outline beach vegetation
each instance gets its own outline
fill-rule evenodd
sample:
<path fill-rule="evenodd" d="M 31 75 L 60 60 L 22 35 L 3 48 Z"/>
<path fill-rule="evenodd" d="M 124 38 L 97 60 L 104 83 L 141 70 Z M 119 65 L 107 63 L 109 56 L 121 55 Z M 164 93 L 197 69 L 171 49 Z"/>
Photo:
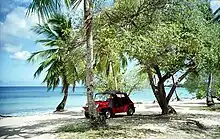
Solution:
<path fill-rule="evenodd" d="M 197 95 L 195 96 L 199 99 L 205 98 L 207 95 L 207 91 L 208 83 L 207 85 L 208 77 L 209 75 L 204 71 L 200 71 L 199 74 L 190 74 L 186 79 L 184 86 L 190 93 L 195 94 Z M 211 86 L 212 86 L 211 94 L 212 98 L 218 98 L 220 97 L 219 86 L 219 77 L 220 79 L 219 73 L 213 73 L 212 76 L 212 82 Z"/>
<path fill-rule="evenodd" d="M 203 51 L 203 56 L 199 66 L 198 65 L 199 70 L 195 73 L 191 73 L 194 75 L 189 75 L 185 83 L 185 87 L 192 93 L 196 93 L 196 97 L 197 96 L 199 92 L 202 96 L 206 96 L 206 100 L 207 106 L 211 106 L 215 104 L 213 98 L 213 97 L 217 97 L 220 101 L 219 94 L 220 94 L 219 89 L 220 80 L 219 82 L 220 75 L 219 74 L 220 69 L 219 67 L 220 61 L 219 57 L 220 48 L 219 50 L 220 45 L 219 41 L 220 35 L 220 24 L 219 20 L 220 8 L 217 9 L 217 10 L 212 13 L 211 9 L 208 10 L 210 11 L 202 11 L 207 14 L 206 15 L 206 20 L 210 21 L 209 22 L 208 27 L 209 25 L 209 31 L 207 35 L 205 48 Z"/>
<path fill-rule="evenodd" d="M 29 62 L 37 62 L 41 60 L 40 65 L 34 74 L 34 77 L 38 77 L 42 72 L 42 71 L 46 70 L 46 76 L 42 82 L 47 84 L 48 91 L 52 89 L 54 90 L 61 82 L 62 84 L 62 92 L 64 96 L 62 100 L 58 106 L 57 105 L 56 111 L 63 111 L 66 104 L 67 99 L 68 95 L 68 89 L 71 83 L 73 86 L 73 92 L 75 87 L 76 82 L 81 80 L 80 71 L 84 67 L 82 59 L 83 55 L 79 56 L 80 49 L 75 50 L 74 48 L 74 53 L 67 48 L 69 47 L 65 47 L 71 39 L 68 38 L 78 39 L 73 37 L 76 36 L 77 32 L 72 32 L 71 19 L 65 15 L 59 14 L 54 14 L 46 23 L 42 24 L 35 25 L 32 29 L 35 33 L 44 37 L 44 39 L 35 40 L 39 43 L 43 44 L 46 49 L 41 51 L 34 52 L 28 59 Z M 67 69 L 69 63 L 73 69 L 71 72 Z M 68 54 L 67 56 L 66 53 L 72 53 L 71 61 Z M 74 65 L 70 62 L 77 58 Z"/>
<path fill-rule="evenodd" d="M 33 0 L 29 6 L 27 13 L 27 15 L 29 15 L 35 12 L 38 16 L 40 21 L 44 22 L 45 21 L 55 14 L 63 11 L 65 9 L 61 9 L 65 7 L 67 11 L 71 11 L 74 16 L 74 14 L 76 15 L 77 14 L 73 12 L 74 9 L 75 11 L 80 4 L 81 3 L 83 3 L 83 14 L 81 19 L 83 19 L 83 25 L 81 26 L 83 29 L 83 35 L 84 45 L 86 46 L 85 53 L 86 58 L 85 59 L 86 63 L 85 78 L 85 82 L 87 93 L 87 101 L 89 108 L 89 113 L 91 122 L 90 123 L 95 127 L 100 125 L 98 124 L 104 124 L 105 122 L 104 118 L 101 118 L 97 112 L 93 98 L 93 81 L 94 77 L 93 68 L 94 62 L 93 35 L 92 31 L 93 19 L 93 15 L 94 5 L 93 1 L 89 0 L 63 0 L 55 0 L 57 1 L 51 0 Z"/>
<path fill-rule="evenodd" d="M 131 90 L 138 88 L 136 84 L 140 84 L 146 80 L 148 80 L 157 101 L 164 115 L 171 113 L 175 113 L 175 110 L 169 104 L 171 98 L 175 91 L 177 86 L 190 74 L 199 74 L 200 70 L 207 69 L 203 72 L 210 76 L 210 71 L 215 71 L 216 67 L 219 67 L 219 36 L 218 32 L 219 28 L 218 24 L 213 22 L 210 11 L 210 5 L 208 1 L 180 0 L 157 0 L 140 1 L 126 0 L 114 1 L 114 6 L 103 9 L 94 15 L 94 4 L 89 0 L 84 0 L 83 11 L 84 9 L 84 24 L 81 26 L 82 28 L 85 50 L 85 76 L 84 80 L 87 90 L 87 100 L 89 107 L 89 111 L 93 125 L 99 124 L 95 121 L 101 119 L 96 111 L 93 98 L 94 86 L 99 90 L 107 89 L 124 90 L 130 92 L 127 86 Z M 37 12 L 42 20 L 46 19 L 56 13 L 61 8 L 60 4 L 61 0 L 57 0 L 55 4 L 52 0 L 43 1 L 39 0 L 34 0 L 29 7 L 28 13 Z M 140 68 L 141 72 L 135 71 L 133 86 L 126 84 L 126 79 L 125 74 L 128 59 L 135 61 Z M 67 8 L 76 8 L 82 2 L 78 0 L 71 1 L 66 0 L 65 4 Z M 173 83 L 169 92 L 165 92 L 165 82 L 175 76 L 177 78 Z M 211 84 L 211 75 L 208 79 L 208 84 Z M 202 95 L 197 96 L 202 98 Z"/>
<path fill-rule="evenodd" d="M 94 86 L 95 90 L 96 90 L 99 92 L 103 92 L 106 90 L 118 90 L 127 93 L 129 96 L 133 91 L 137 91 L 140 90 L 144 88 L 148 88 L 149 87 L 149 83 L 147 78 L 145 77 L 147 76 L 146 73 L 142 73 L 141 69 L 137 67 L 132 69 L 124 72 L 118 72 L 117 75 L 116 80 L 117 78 L 117 87 L 112 76 L 108 76 L 105 74 L 101 73 L 96 75 Z"/>
<path fill-rule="evenodd" d="M 154 1 L 125 1 L 117 1 L 114 7 L 102 12 L 99 16 L 101 22 L 99 22 L 100 26 L 117 31 L 117 35 L 112 38 L 112 44 L 116 40 L 117 43 L 130 58 L 138 61 L 138 64 L 148 76 L 149 81 L 156 98 L 162 110 L 162 114 L 167 114 L 173 110 L 171 106 L 168 106 L 170 100 L 177 86 L 189 73 L 197 71 L 200 64 L 204 61 L 204 57 L 209 53 L 207 49 L 207 42 L 210 38 L 209 34 L 213 31 L 211 26 L 210 28 L 210 21 L 207 17 L 206 13 L 208 12 L 209 6 L 208 2 L 200 2 L 187 0 L 183 1 L 176 0 L 174 1 L 163 1 L 161 0 L 159 5 Z M 176 74 L 178 74 L 177 78 L 168 93 L 165 92 L 165 82 L 174 76 Z"/>

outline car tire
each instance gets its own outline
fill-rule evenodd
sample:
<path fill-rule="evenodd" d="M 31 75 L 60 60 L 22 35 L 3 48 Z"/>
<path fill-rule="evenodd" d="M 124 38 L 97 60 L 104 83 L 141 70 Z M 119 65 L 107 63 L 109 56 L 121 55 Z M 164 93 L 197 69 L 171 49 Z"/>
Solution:
<path fill-rule="evenodd" d="M 104 113 L 105 118 L 108 119 L 112 117 L 112 112 L 109 110 L 105 110 Z"/>
<path fill-rule="evenodd" d="M 132 116 L 133 115 L 135 111 L 134 108 L 130 107 L 129 107 L 127 111 L 127 115 L 130 116 Z"/>
<path fill-rule="evenodd" d="M 90 113 L 86 112 L 84 114 L 86 118 L 89 118 L 89 114 Z"/>

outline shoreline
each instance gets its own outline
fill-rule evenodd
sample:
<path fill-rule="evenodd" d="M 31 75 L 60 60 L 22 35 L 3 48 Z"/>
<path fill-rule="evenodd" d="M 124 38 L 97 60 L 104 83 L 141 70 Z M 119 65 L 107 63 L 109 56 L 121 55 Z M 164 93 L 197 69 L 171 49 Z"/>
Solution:
<path fill-rule="evenodd" d="M 0 120 L 1 118 L 14 117 L 23 117 L 30 116 L 41 115 L 56 114 L 74 113 L 79 113 L 83 112 L 83 108 L 79 106 L 77 107 L 73 107 L 65 109 L 63 112 L 55 112 L 55 107 L 54 110 L 40 111 L 29 112 L 25 112 L 9 114 L 0 114 Z M 175 99 L 171 100 L 169 104 L 172 106 L 172 105 L 176 105 L 184 103 L 185 105 L 188 102 L 192 104 L 198 104 L 198 103 L 202 104 L 206 104 L 206 101 L 204 97 L 204 99 L 188 98 L 183 98 L 179 101 L 178 101 Z M 133 101 L 135 105 L 152 105 L 157 104 L 155 105 L 159 104 L 154 100 L 150 101 L 150 100 L 148 101 Z M 220 101 L 216 100 L 218 99 L 214 99 L 215 102 L 217 102 L 217 104 L 220 104 Z M 26 114 L 21 114 L 24 113 Z"/>
<path fill-rule="evenodd" d="M 6 118 L 27 117 L 43 116 L 52 115 L 70 115 L 75 116 L 84 115 L 84 111 L 82 107 L 73 107 L 75 108 L 70 108 L 63 110 L 65 111 L 59 112 L 52 111 L 40 112 L 34 112 L 33 114 L 29 115 L 8 115 L 0 114 L 0 119 Z M 188 99 L 184 98 L 186 99 L 182 99 L 179 101 L 174 100 L 169 103 L 169 104 L 175 108 L 176 106 L 178 108 L 179 104 L 181 106 L 187 107 L 188 105 L 189 107 L 196 106 L 206 106 L 206 100 L 204 99 Z M 150 111 L 145 109 L 152 106 L 158 109 L 159 111 L 156 112 L 160 112 L 160 107 L 156 101 L 138 101 L 134 102 L 135 106 L 138 112 L 143 110 Z M 214 99 L 214 100 L 216 104 L 220 104 L 220 100 L 219 102 L 217 99 Z M 177 109 L 177 113 L 178 111 Z"/>

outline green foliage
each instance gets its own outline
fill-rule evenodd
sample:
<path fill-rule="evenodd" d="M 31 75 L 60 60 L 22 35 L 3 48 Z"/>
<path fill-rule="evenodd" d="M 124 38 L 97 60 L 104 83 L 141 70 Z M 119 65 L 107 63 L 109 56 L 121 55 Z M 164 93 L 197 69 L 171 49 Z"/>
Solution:
<path fill-rule="evenodd" d="M 148 1 L 152 3 L 151 7 L 147 7 L 148 2 L 144 1 L 121 1 L 116 3 L 116 6 L 112 9 L 108 10 L 104 12 L 99 17 L 102 21 L 101 25 L 105 25 L 104 28 L 115 28 L 111 30 L 117 31 L 117 35 L 115 35 L 116 38 L 111 39 L 113 37 L 107 38 L 112 40 L 117 40 L 117 44 L 123 48 L 128 54 L 131 58 L 139 60 L 139 64 L 151 66 L 158 65 L 162 71 L 174 73 L 179 70 L 187 67 L 189 63 L 186 64 L 186 61 L 192 62 L 190 61 L 196 62 L 200 60 L 200 51 L 204 45 L 205 40 L 203 39 L 206 33 L 205 31 L 208 30 L 206 21 L 204 21 L 203 14 L 199 9 L 195 3 L 186 1 L 178 1 L 170 2 L 167 6 L 163 7 L 164 3 L 160 3 L 161 5 L 157 7 L 153 1 Z M 143 18 L 147 16 L 149 18 Z"/>
<path fill-rule="evenodd" d="M 35 42 L 40 43 L 49 48 L 49 49 L 36 52 L 33 53 L 27 61 L 34 62 L 38 61 L 43 60 L 34 75 L 35 78 L 41 74 L 43 70 L 46 70 L 46 74 L 45 78 L 43 82 L 47 83 L 48 90 L 53 89 L 60 84 L 60 79 L 64 80 L 68 80 L 68 84 L 73 84 L 74 87 L 77 81 L 78 82 L 84 78 L 83 74 L 85 70 L 84 53 L 81 53 L 84 47 L 80 48 L 78 47 L 82 45 L 80 40 L 81 36 L 80 31 L 74 31 L 71 24 L 71 19 L 64 15 L 60 14 L 56 14 L 50 17 L 47 22 L 43 24 L 37 24 L 37 26 L 34 26 L 32 30 L 37 34 L 46 37 L 43 39 L 38 40 Z"/>
<path fill-rule="evenodd" d="M 146 73 L 142 73 L 140 69 L 141 68 L 135 68 L 130 70 L 129 70 L 124 73 L 119 73 L 116 78 L 117 80 L 117 86 L 119 91 L 126 92 L 129 96 L 133 91 L 138 90 L 145 88 L 147 88 L 149 83 L 148 82 Z M 114 90 L 116 89 L 115 85 L 114 78 L 113 76 L 107 76 L 104 74 L 99 74 L 96 79 L 95 82 L 95 86 L 94 86 L 96 91 L 101 92 L 105 91 L 106 90 Z"/>
<path fill-rule="evenodd" d="M 192 68 L 202 69 L 203 74 L 198 76 L 190 75 L 185 84 L 190 92 L 199 92 L 197 97 L 202 97 L 204 93 L 206 81 L 207 72 L 215 72 L 214 79 L 214 91 L 218 96 L 219 92 L 219 81 L 217 73 L 220 68 L 220 27 L 218 23 L 219 9 L 214 13 L 214 19 L 210 11 L 210 5 L 208 1 L 190 0 L 174 0 L 170 1 L 164 0 L 121 0 L 115 2 L 114 7 L 107 8 L 95 14 L 93 22 L 94 44 L 94 63 L 93 72 L 97 83 L 95 84 L 96 90 L 101 91 L 108 89 L 119 89 L 128 92 L 135 89 L 142 88 L 143 84 L 146 80 L 146 69 L 153 71 L 153 75 L 157 74 L 154 67 L 158 67 L 159 71 L 164 75 L 173 75 L 179 71 L 185 71 Z M 73 22 L 68 18 L 67 20 L 63 14 L 55 14 L 60 11 L 61 0 L 34 0 L 29 8 L 28 13 L 37 12 L 40 17 L 49 19 L 47 23 L 37 25 L 33 30 L 39 34 L 43 34 L 47 38 L 36 41 L 46 46 L 53 47 L 48 50 L 43 52 L 35 52 L 29 60 L 35 61 L 38 56 L 45 59 L 34 75 L 37 76 L 48 67 L 48 73 L 44 81 L 50 86 L 54 87 L 59 83 L 60 73 L 64 71 L 69 83 L 75 84 L 78 81 L 85 82 L 85 40 L 83 40 L 85 32 L 80 29 L 75 32 L 72 26 Z M 139 75 L 138 69 L 128 73 L 126 68 L 128 59 L 137 60 L 142 69 L 143 73 Z M 76 8 L 82 0 L 65 0 L 66 7 L 71 8 Z M 97 1 L 92 4 L 99 6 L 101 1 Z M 98 11 L 103 9 L 99 7 Z M 54 78 L 54 80 L 49 79 Z"/>
<path fill-rule="evenodd" d="M 143 73 L 140 67 L 136 67 L 125 73 L 121 80 L 121 85 L 120 87 L 122 91 L 127 93 L 129 95 L 134 91 L 136 91 L 144 88 L 148 88 L 149 86 L 148 77 L 147 79 L 147 75 L 144 71 Z"/>
<path fill-rule="evenodd" d="M 205 91 L 201 90 L 198 90 L 197 94 L 196 92 L 196 97 L 197 99 L 201 99 L 204 98 L 205 94 Z"/>
<path fill-rule="evenodd" d="M 204 98 L 206 96 L 207 88 L 208 84 L 207 83 L 208 76 L 207 72 L 203 71 L 200 71 L 199 74 L 193 74 L 193 73 L 189 75 L 186 79 L 185 83 L 184 84 L 184 88 L 185 86 L 187 90 L 191 93 L 196 94 L 196 97 L 199 99 Z M 220 82 L 219 77 L 220 79 L 220 74 L 218 73 L 214 73 L 213 76 L 211 88 L 212 88 L 212 96 L 215 96 L 220 97 L 220 90 L 219 86 Z"/>
<path fill-rule="evenodd" d="M 212 23 L 210 9 L 210 5 L 208 1 L 186 0 L 178 0 L 166 1 L 160 0 L 156 1 L 150 0 L 146 1 L 136 0 L 138 1 L 124 0 L 116 2 L 114 7 L 107 9 L 99 14 L 96 18 L 97 22 L 95 22 L 100 29 L 97 33 L 98 39 L 97 44 L 105 48 L 108 46 L 111 48 L 116 48 L 114 45 L 118 46 L 131 59 L 137 60 L 139 64 L 145 72 L 149 74 L 151 85 L 154 90 L 158 89 L 158 93 L 157 98 L 159 103 L 161 102 L 160 106 L 165 105 L 165 101 L 169 102 L 172 92 L 175 88 L 170 91 L 166 99 L 166 94 L 164 91 L 164 82 L 177 73 L 181 71 L 186 71 L 176 82 L 177 85 L 188 73 L 205 68 L 208 71 L 216 70 L 219 66 L 219 47 L 215 47 L 220 43 L 216 40 L 219 40 L 218 27 Z M 192 88 L 200 93 L 196 97 L 202 97 L 204 93 L 202 86 L 198 89 Z M 112 78 L 109 83 L 113 85 Z M 112 51 L 108 47 L 107 52 Z"/>
<path fill-rule="evenodd" d="M 212 96 L 219 96 L 219 84 L 220 84 L 219 80 L 220 76 L 219 77 L 220 63 L 220 48 L 219 50 L 220 44 L 219 40 L 220 36 L 220 27 L 217 16 L 218 14 L 218 9 L 215 13 L 211 14 L 210 7 L 209 3 L 208 6 L 201 6 L 199 7 L 203 9 L 202 11 L 207 22 L 208 22 L 206 31 L 204 29 L 205 35 L 204 37 L 203 35 L 204 42 L 204 46 L 201 50 L 199 56 L 202 58 L 197 62 L 199 63 L 197 68 L 201 70 L 197 74 L 197 76 L 193 75 L 190 75 L 187 79 L 185 83 L 186 88 L 191 92 L 196 92 L 196 96 L 201 96 L 201 94 L 205 95 L 208 90 L 208 75 L 212 74 L 213 78 L 213 80 L 211 83 L 211 90 Z"/>
<path fill-rule="evenodd" d="M 91 129 L 90 125 L 89 127 L 90 124 L 89 123 L 84 121 L 85 122 L 80 122 L 73 124 L 69 124 L 59 128 L 57 131 L 60 132 L 85 132 Z"/>

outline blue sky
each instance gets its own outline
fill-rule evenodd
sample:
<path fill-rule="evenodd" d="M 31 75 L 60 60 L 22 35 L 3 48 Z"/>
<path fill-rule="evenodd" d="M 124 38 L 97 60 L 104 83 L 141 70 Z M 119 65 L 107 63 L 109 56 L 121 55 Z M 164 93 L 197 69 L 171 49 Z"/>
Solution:
<path fill-rule="evenodd" d="M 42 85 L 41 82 L 43 79 L 44 74 L 36 79 L 32 78 L 34 73 L 37 68 L 38 64 L 31 64 L 26 61 L 27 57 L 29 57 L 32 52 L 43 49 L 43 47 L 35 43 L 35 41 L 38 37 L 34 33 L 30 31 L 30 28 L 37 23 L 38 19 L 37 16 L 32 16 L 28 18 L 25 15 L 27 7 L 32 0 L 1 0 L 0 7 L 0 85 Z M 212 0 L 211 5 L 213 10 L 216 10 L 220 5 L 220 0 Z"/>

